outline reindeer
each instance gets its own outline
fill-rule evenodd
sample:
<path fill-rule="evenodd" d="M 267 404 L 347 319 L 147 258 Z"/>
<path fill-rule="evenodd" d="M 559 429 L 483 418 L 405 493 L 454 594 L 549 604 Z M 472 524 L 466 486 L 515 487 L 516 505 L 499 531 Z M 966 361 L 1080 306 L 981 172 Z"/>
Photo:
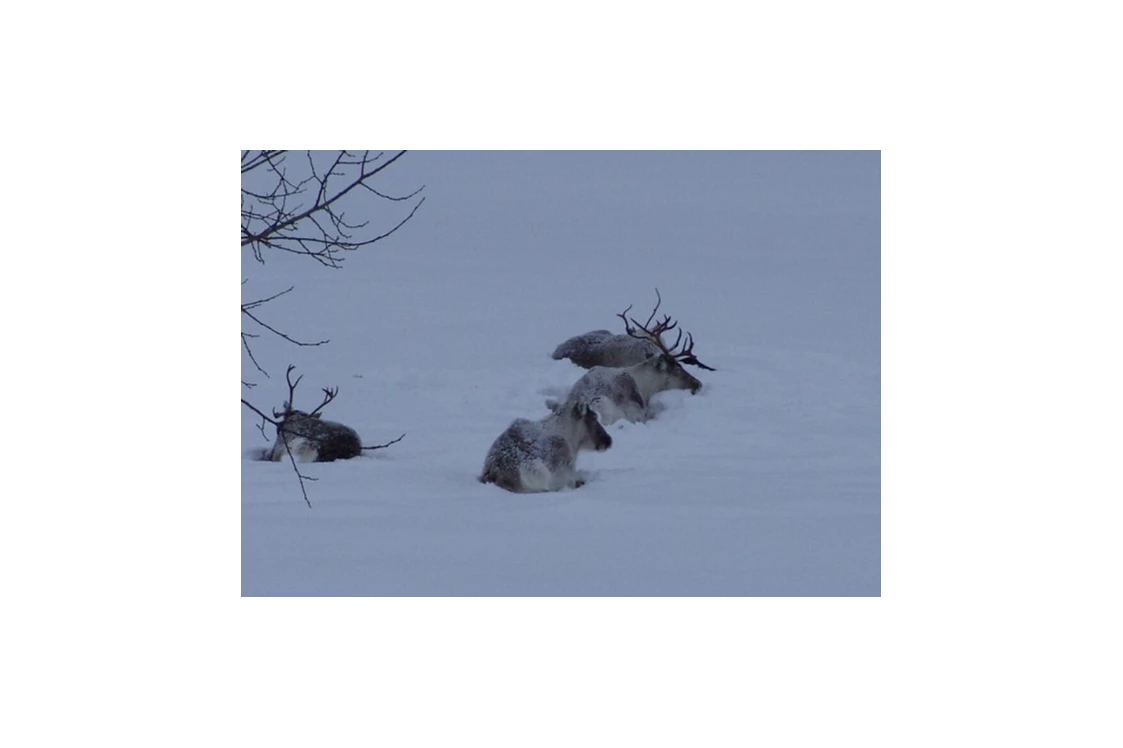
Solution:
<path fill-rule="evenodd" d="M 649 357 L 658 354 L 659 350 L 649 341 L 632 338 L 626 334 L 618 335 L 608 330 L 595 330 L 584 334 L 572 337 L 559 345 L 551 355 L 554 360 L 570 359 L 574 364 L 586 369 L 590 369 L 596 366 L 613 367 L 624 367 L 641 363 Z"/>
<path fill-rule="evenodd" d="M 281 411 L 273 410 L 273 419 L 268 418 L 247 402 L 243 402 L 276 427 L 276 439 L 271 449 L 264 453 L 264 460 L 281 461 L 290 453 L 294 461 L 307 462 L 328 462 L 356 457 L 363 451 L 384 448 L 401 440 L 405 434 L 387 444 L 369 447 L 363 446 L 357 431 L 343 424 L 322 419 L 320 411 L 338 395 L 338 388 L 322 388 L 324 399 L 312 412 L 304 412 L 293 408 L 295 389 L 304 376 L 300 375 L 294 383 L 291 379 L 291 373 L 295 367 L 291 365 L 285 370 L 289 393 Z"/>
<path fill-rule="evenodd" d="M 621 368 L 643 363 L 647 358 L 664 353 L 657 344 L 648 338 L 637 337 L 629 332 L 622 334 L 614 334 L 608 330 L 596 330 L 570 338 L 559 345 L 551 355 L 554 360 L 568 359 L 582 368 L 591 369 L 597 366 Z M 691 354 L 677 359 L 682 363 L 713 371 L 714 369 L 704 364 Z M 648 322 L 649 325 L 661 303 L 661 297 L 657 288 L 657 303 Z M 629 321 L 625 318 L 625 329 Z"/>
<path fill-rule="evenodd" d="M 692 364 L 710 370 L 714 369 L 701 363 L 693 354 L 694 340 L 689 332 L 684 344 L 680 329 L 673 344 L 667 345 L 663 340 L 663 335 L 678 326 L 668 314 L 652 327 L 661 299 L 657 291 L 657 303 L 646 323 L 642 324 L 627 316 L 630 306 L 618 315 L 625 323 L 626 338 L 652 352 L 638 363 L 626 367 L 593 366 L 571 389 L 567 400 L 589 403 L 599 398 L 601 419 L 608 425 L 622 417 L 633 422 L 646 421 L 650 416 L 650 401 L 656 393 L 671 389 L 682 389 L 697 393 L 703 384 L 683 368 L 682 363 Z M 619 345 L 613 348 L 614 354 L 641 348 L 637 344 L 629 349 Z M 557 400 L 546 400 L 546 405 L 552 410 L 557 409 Z"/>
<path fill-rule="evenodd" d="M 516 419 L 493 443 L 486 456 L 480 482 L 493 483 L 508 491 L 519 493 L 554 491 L 582 486 L 585 482 L 575 468 L 576 454 L 582 450 L 604 451 L 612 446 L 612 439 L 598 421 L 596 412 L 588 403 L 572 401 L 557 407 L 553 413 L 540 420 Z"/>

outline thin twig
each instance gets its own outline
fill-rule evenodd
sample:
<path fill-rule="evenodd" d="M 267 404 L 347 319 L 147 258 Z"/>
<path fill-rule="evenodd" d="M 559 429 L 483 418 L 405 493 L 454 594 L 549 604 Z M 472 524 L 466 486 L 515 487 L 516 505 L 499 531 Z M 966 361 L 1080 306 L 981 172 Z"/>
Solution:
<path fill-rule="evenodd" d="M 294 289 L 294 285 L 269 297 L 255 300 L 251 302 L 242 303 L 242 309 L 251 309 L 273 300 L 290 292 Z"/>
<path fill-rule="evenodd" d="M 373 446 L 364 446 L 360 448 L 363 450 L 373 450 L 385 448 L 394 444 L 401 441 L 406 434 L 404 432 L 401 436 L 385 444 Z"/>
<path fill-rule="evenodd" d="M 306 476 L 301 473 L 298 467 L 290 446 L 289 440 L 282 437 L 281 440 L 284 445 L 292 466 L 297 476 L 304 500 L 309 508 L 312 508 L 304 483 L 305 479 L 315 481 L 319 479 L 310 476 Z"/>
<path fill-rule="evenodd" d="M 269 417 L 242 397 L 241 403 L 257 414 L 265 421 L 279 427 L 281 423 Z"/>
<path fill-rule="evenodd" d="M 424 189 L 424 185 L 413 192 L 407 195 L 400 197 L 394 197 L 380 192 L 369 185 L 363 184 L 362 186 L 370 192 L 383 199 L 396 202 L 408 200 L 414 197 Z"/>
<path fill-rule="evenodd" d="M 266 442 L 270 442 L 269 436 L 266 434 L 265 429 L 266 419 L 265 421 L 264 417 L 260 424 L 257 425 L 258 431 L 262 434 L 263 438 Z"/>
<path fill-rule="evenodd" d="M 259 365 L 248 343 L 247 338 L 254 337 L 260 337 L 253 334 L 243 332 L 241 333 L 242 341 L 244 347 L 251 360 L 254 364 L 258 371 L 265 375 L 268 378 L 270 378 L 269 374 Z"/>
<path fill-rule="evenodd" d="M 264 164 L 269 163 L 272 159 L 287 152 L 283 150 L 275 150 L 271 151 L 266 150 L 259 151 L 257 155 L 251 158 L 247 164 L 247 158 L 249 151 L 243 152 L 241 163 L 241 172 L 244 174 L 253 170 Z"/>
<path fill-rule="evenodd" d="M 299 341 L 277 330 L 259 319 L 243 306 L 242 313 L 264 328 L 278 336 L 298 346 L 311 347 L 322 345 L 331 342 L 327 339 L 316 342 L 305 342 Z"/>
<path fill-rule="evenodd" d="M 413 208 L 409 214 L 391 230 L 374 238 L 364 242 L 359 243 L 358 246 L 362 246 L 376 242 L 386 238 L 394 233 L 408 222 L 413 216 L 425 201 L 424 196 Z"/>

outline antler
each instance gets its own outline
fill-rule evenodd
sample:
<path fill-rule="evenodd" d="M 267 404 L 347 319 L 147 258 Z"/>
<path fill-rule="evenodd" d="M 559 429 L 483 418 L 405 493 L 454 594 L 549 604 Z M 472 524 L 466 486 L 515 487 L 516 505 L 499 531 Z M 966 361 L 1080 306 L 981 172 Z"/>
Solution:
<path fill-rule="evenodd" d="M 709 371 L 717 371 L 713 367 L 709 367 L 701 362 L 694 356 L 693 351 L 694 342 L 691 334 L 687 333 L 687 343 L 682 350 L 676 357 L 681 363 L 690 364 Z"/>
<path fill-rule="evenodd" d="M 320 410 L 334 399 L 338 393 L 338 387 L 333 388 L 321 388 L 325 395 L 324 399 L 321 404 L 308 414 L 310 416 L 316 416 Z"/>
<path fill-rule="evenodd" d="M 694 365 L 707 370 L 715 371 L 715 369 L 702 363 L 694 356 L 693 351 L 694 342 L 691 334 L 687 333 L 687 343 L 681 351 L 675 352 L 682 341 L 683 331 L 678 329 L 675 342 L 669 346 L 664 343 L 662 338 L 663 334 L 675 329 L 679 323 L 672 321 L 671 315 L 664 315 L 663 319 L 652 328 L 651 325 L 661 304 L 661 295 L 656 287 L 657 302 L 647 321 L 642 325 L 633 318 L 628 318 L 627 313 L 632 308 L 631 304 L 621 313 L 616 315 L 624 321 L 626 333 L 631 337 L 651 342 L 659 348 L 666 355 L 682 363 Z"/>
<path fill-rule="evenodd" d="M 671 322 L 670 315 L 665 315 L 663 320 L 653 329 L 648 329 L 661 304 L 661 295 L 656 287 L 657 302 L 647 321 L 642 326 L 633 318 L 629 319 L 626 315 L 632 306 L 627 307 L 622 313 L 617 314 L 624 322 L 627 334 L 638 339 L 644 339 L 649 340 L 662 348 L 661 339 L 661 334 L 674 328 L 678 324 Z M 635 327 L 641 328 L 643 334 L 638 334 Z"/>
<path fill-rule="evenodd" d="M 282 412 L 273 411 L 274 418 L 280 418 L 287 417 L 293 411 L 294 395 L 296 389 L 304 375 L 299 375 L 294 383 L 291 379 L 291 372 L 295 369 L 295 365 L 290 364 L 286 371 L 286 381 L 288 385 L 288 398 L 284 403 Z M 308 415 L 314 417 L 329 403 L 338 395 L 338 387 L 333 388 L 322 388 L 325 396 L 322 402 L 312 411 Z"/>
<path fill-rule="evenodd" d="M 273 412 L 274 417 L 286 417 L 293 409 L 295 387 L 302 381 L 303 375 L 300 375 L 294 383 L 290 376 L 292 371 L 295 369 L 295 365 L 290 364 L 286 371 L 286 381 L 288 385 L 288 398 L 283 404 L 283 411 L 279 413 L 275 410 Z"/>

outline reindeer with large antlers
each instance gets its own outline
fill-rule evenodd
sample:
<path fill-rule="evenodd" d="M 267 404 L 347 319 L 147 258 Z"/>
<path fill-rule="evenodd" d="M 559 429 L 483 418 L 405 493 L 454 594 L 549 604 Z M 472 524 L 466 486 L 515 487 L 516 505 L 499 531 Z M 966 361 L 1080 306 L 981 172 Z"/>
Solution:
<path fill-rule="evenodd" d="M 633 422 L 646 421 L 651 415 L 651 398 L 659 392 L 674 389 L 688 390 L 693 394 L 701 389 L 702 383 L 683 368 L 683 363 L 714 370 L 700 362 L 693 353 L 694 339 L 688 332 L 684 343 L 680 329 L 673 344 L 668 344 L 662 337 L 678 326 L 669 315 L 653 325 L 662 298 L 656 288 L 657 304 L 646 322 L 642 324 L 627 316 L 631 306 L 618 315 L 624 322 L 626 335 L 622 336 L 636 344 L 631 347 L 615 346 L 610 349 L 621 357 L 629 350 L 644 351 L 644 357 L 637 363 L 620 367 L 594 365 L 570 390 L 567 400 L 588 403 L 598 401 L 602 421 L 610 424 L 622 417 Z M 557 408 L 557 400 L 547 400 L 547 406 L 553 410 Z"/>
<path fill-rule="evenodd" d="M 243 403 L 259 414 L 264 420 L 276 426 L 276 439 L 271 450 L 264 455 L 267 460 L 280 461 L 290 454 L 294 461 L 309 462 L 328 462 L 356 457 L 363 451 L 384 448 L 401 440 L 404 436 L 383 445 L 364 447 L 357 432 L 344 424 L 322 419 L 320 411 L 338 396 L 338 388 L 322 388 L 324 395 L 322 402 L 311 412 L 300 411 L 293 408 L 295 390 L 304 376 L 299 376 L 294 383 L 290 375 L 295 367 L 290 365 L 286 371 L 286 381 L 288 385 L 288 398 L 283 404 L 282 411 L 273 410 L 273 419 L 269 418 L 243 399 Z"/>
<path fill-rule="evenodd" d="M 625 367 L 641 363 L 648 358 L 665 352 L 659 344 L 652 340 L 653 335 L 667 332 L 676 326 L 668 315 L 654 328 L 649 328 L 661 304 L 661 296 L 656 288 L 657 302 L 645 325 L 640 325 L 626 316 L 631 306 L 618 316 L 625 322 L 625 334 L 614 334 L 608 330 L 596 330 L 573 337 L 560 344 L 552 354 L 552 359 L 559 360 L 567 358 L 580 367 L 590 369 L 596 366 Z M 714 369 L 700 362 L 692 353 L 693 339 L 689 338 L 685 349 L 675 358 L 682 363 L 713 371 Z M 681 341 L 677 340 L 672 349 Z"/>

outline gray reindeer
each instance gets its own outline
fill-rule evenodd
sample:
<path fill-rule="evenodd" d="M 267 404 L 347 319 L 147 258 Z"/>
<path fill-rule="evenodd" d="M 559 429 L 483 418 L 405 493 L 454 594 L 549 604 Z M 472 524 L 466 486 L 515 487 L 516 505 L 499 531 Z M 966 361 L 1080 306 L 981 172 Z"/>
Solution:
<path fill-rule="evenodd" d="M 384 448 L 401 440 L 405 434 L 386 444 L 368 447 L 362 445 L 359 435 L 355 430 L 341 423 L 322 419 L 320 411 L 338 395 L 338 388 L 322 388 L 324 399 L 313 411 L 305 412 L 293 408 L 295 389 L 304 376 L 300 375 L 294 383 L 291 379 L 291 373 L 295 367 L 290 365 L 286 371 L 286 380 L 289 390 L 288 397 L 280 412 L 273 410 L 273 420 L 253 408 L 266 421 L 276 425 L 276 439 L 271 449 L 261 454 L 265 460 L 280 461 L 290 454 L 293 460 L 299 462 L 329 462 L 357 457 L 364 451 Z"/>
<path fill-rule="evenodd" d="M 488 451 L 479 480 L 484 483 L 493 483 L 508 491 L 520 493 L 554 491 L 582 486 L 585 482 L 575 468 L 577 452 L 589 449 L 603 451 L 611 447 L 612 439 L 599 422 L 596 411 L 587 403 L 573 401 L 566 403 L 541 420 L 517 419 L 497 438 Z"/>
<path fill-rule="evenodd" d="M 582 368 L 590 369 L 596 366 L 615 367 L 624 367 L 641 363 L 649 357 L 658 353 L 658 349 L 648 341 L 635 339 L 627 335 L 617 335 L 608 330 L 595 330 L 571 338 L 560 344 L 551 355 L 554 360 L 568 359 Z"/>
<path fill-rule="evenodd" d="M 632 357 L 642 355 L 637 363 L 622 366 L 594 365 L 570 390 L 566 400 L 588 403 L 598 399 L 600 416 L 604 423 L 610 424 L 622 417 L 633 422 L 646 421 L 650 416 L 651 398 L 659 392 L 674 389 L 688 390 L 693 394 L 701 390 L 702 382 L 682 368 L 684 363 L 711 370 L 693 355 L 694 340 L 688 332 L 685 343 L 680 329 L 673 344 L 667 345 L 663 340 L 663 335 L 678 326 L 668 314 L 661 321 L 652 325 L 661 301 L 657 291 L 658 302 L 646 323 L 642 324 L 627 316 L 630 306 L 618 315 L 624 321 L 626 334 L 621 336 L 630 344 L 607 342 L 600 346 L 581 350 L 576 346 L 568 349 L 584 362 L 592 359 L 594 350 L 599 360 L 628 360 Z M 546 405 L 552 410 L 558 407 L 558 400 L 546 400 Z M 596 332 L 570 339 L 564 346 L 581 338 L 587 338 Z"/>
<path fill-rule="evenodd" d="M 643 336 L 637 337 L 628 330 L 628 321 L 624 316 L 628 312 L 617 315 L 624 319 L 626 334 L 614 334 L 608 330 L 596 330 L 573 337 L 560 344 L 551 355 L 554 360 L 568 359 L 578 366 L 588 369 L 598 366 L 607 367 L 627 367 L 642 363 L 648 358 L 664 352 L 657 343 Z M 691 353 L 685 353 L 677 359 L 681 363 L 712 371 L 715 369 L 702 363 Z M 657 302 L 648 323 L 652 321 L 661 303 L 661 296 L 656 288 Z"/>

